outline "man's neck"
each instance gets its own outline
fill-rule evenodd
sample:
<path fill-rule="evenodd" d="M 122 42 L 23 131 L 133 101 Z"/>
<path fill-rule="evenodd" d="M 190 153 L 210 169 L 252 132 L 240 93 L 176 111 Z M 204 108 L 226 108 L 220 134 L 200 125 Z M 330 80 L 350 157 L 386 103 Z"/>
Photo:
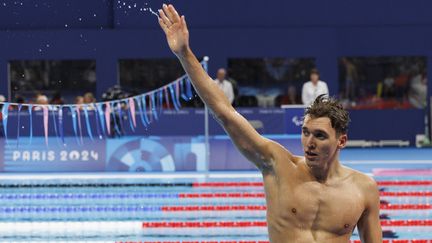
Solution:
<path fill-rule="evenodd" d="M 326 165 L 322 167 L 309 167 L 311 175 L 315 177 L 318 182 L 323 183 L 327 183 L 334 178 L 339 177 L 340 173 L 342 167 L 339 161 L 338 156 L 335 156 L 336 158 L 326 163 Z"/>

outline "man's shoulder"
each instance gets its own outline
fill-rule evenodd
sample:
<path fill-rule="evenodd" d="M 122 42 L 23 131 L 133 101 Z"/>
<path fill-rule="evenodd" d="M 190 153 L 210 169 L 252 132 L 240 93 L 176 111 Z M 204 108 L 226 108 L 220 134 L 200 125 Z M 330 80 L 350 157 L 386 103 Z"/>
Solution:
<path fill-rule="evenodd" d="M 229 80 L 225 79 L 222 81 L 223 85 L 228 86 L 226 85 L 231 86 L 232 86 L 232 84 Z"/>
<path fill-rule="evenodd" d="M 351 179 L 352 183 L 362 188 L 366 187 L 376 187 L 376 183 L 374 179 L 370 176 L 366 174 L 359 171 L 355 170 L 351 168 L 345 167 L 345 169 L 347 172 L 347 173 Z"/>
<path fill-rule="evenodd" d="M 356 170 L 352 169 L 350 169 L 352 172 L 352 180 L 355 185 L 361 190 L 367 192 L 371 192 L 371 190 L 377 190 L 377 184 L 375 180 L 370 176 L 366 174 Z"/>
<path fill-rule="evenodd" d="M 324 85 L 322 86 L 326 85 L 325 86 L 328 84 L 324 81 L 322 80 L 319 80 L 318 83 L 320 85 Z"/>

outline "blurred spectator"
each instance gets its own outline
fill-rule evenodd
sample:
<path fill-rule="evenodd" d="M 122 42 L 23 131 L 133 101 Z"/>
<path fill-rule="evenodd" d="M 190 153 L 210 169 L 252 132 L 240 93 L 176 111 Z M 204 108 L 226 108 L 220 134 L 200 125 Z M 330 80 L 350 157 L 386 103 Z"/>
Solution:
<path fill-rule="evenodd" d="M 49 104 L 48 100 L 49 101 L 47 96 L 40 93 L 38 93 L 35 98 L 35 105 L 34 110 L 39 111 L 37 110 L 42 110 L 42 107 L 36 105 L 47 105 Z"/>
<path fill-rule="evenodd" d="M 83 103 L 94 103 L 96 102 L 96 98 L 95 100 L 93 93 L 89 92 L 88 92 L 84 94 L 83 99 Z"/>
<path fill-rule="evenodd" d="M 418 74 L 411 79 L 410 86 L 410 91 L 409 89 L 408 97 L 410 104 L 416 108 L 422 109 L 426 107 L 427 105 L 427 78 L 425 74 Z"/>
<path fill-rule="evenodd" d="M 311 105 L 316 98 L 317 97 L 322 94 L 326 94 L 328 95 L 329 93 L 327 85 L 324 81 L 319 80 L 319 71 L 316 69 L 312 69 L 310 73 L 310 81 L 306 82 L 303 86 L 302 91 L 302 100 L 303 104 L 307 106 Z"/>
<path fill-rule="evenodd" d="M 42 105 L 46 105 L 49 104 L 48 99 L 48 97 L 46 95 L 40 94 L 38 96 L 37 94 L 36 100 L 36 104 Z"/>
<path fill-rule="evenodd" d="M 25 99 L 21 96 L 20 97 L 19 95 L 15 97 L 14 102 L 15 103 L 19 104 L 23 104 L 25 103 Z M 28 106 L 23 105 L 21 108 L 21 110 L 28 110 Z"/>
<path fill-rule="evenodd" d="M 75 99 L 75 103 L 76 105 L 80 105 L 84 104 L 84 97 L 82 96 L 76 96 Z"/>
<path fill-rule="evenodd" d="M 356 88 L 358 80 L 358 74 L 356 66 L 349 60 L 348 59 L 344 57 L 341 61 L 345 69 L 345 97 L 348 99 L 352 99 L 356 98 Z"/>
<path fill-rule="evenodd" d="M 15 101 L 13 102 L 20 104 L 21 104 L 25 103 L 25 99 L 21 96 L 20 97 L 19 95 L 15 97 Z"/>
<path fill-rule="evenodd" d="M 298 95 L 297 96 L 297 91 L 295 86 L 292 85 L 288 87 L 287 92 L 286 94 L 277 96 L 275 100 L 275 106 L 280 107 L 278 106 L 285 105 L 302 104 L 302 102 Z"/>
<path fill-rule="evenodd" d="M 60 92 L 56 92 L 53 96 L 53 97 L 50 102 L 50 104 L 57 105 L 63 105 L 64 103 L 63 99 Z"/>
<path fill-rule="evenodd" d="M 4 95 L 0 95 L 0 102 L 5 102 L 6 100 Z M 0 111 L 1 111 L 2 108 L 3 108 L 3 104 L 0 104 Z M 0 118 L 1 120 L 1 114 L 2 116 L 1 112 L 0 112 Z"/>
<path fill-rule="evenodd" d="M 400 74 L 395 77 L 395 93 L 396 97 L 400 99 L 400 100 L 404 100 L 405 97 L 406 99 L 406 96 L 408 89 L 409 76 L 407 73 L 403 72 L 400 73 Z"/>
<path fill-rule="evenodd" d="M 395 93 L 394 86 L 395 81 L 392 75 L 387 75 L 383 82 L 383 97 L 385 98 L 394 97 Z"/>
<path fill-rule="evenodd" d="M 217 76 L 215 80 L 214 79 L 215 82 L 224 93 L 228 99 L 231 104 L 233 103 L 235 96 L 234 98 L 234 94 L 233 85 L 227 80 L 226 79 L 226 70 L 222 68 L 220 68 L 217 72 Z"/>

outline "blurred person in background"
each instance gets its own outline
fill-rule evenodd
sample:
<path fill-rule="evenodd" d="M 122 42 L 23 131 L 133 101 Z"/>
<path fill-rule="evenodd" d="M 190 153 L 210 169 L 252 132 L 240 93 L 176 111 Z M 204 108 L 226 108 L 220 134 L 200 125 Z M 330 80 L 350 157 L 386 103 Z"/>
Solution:
<path fill-rule="evenodd" d="M 87 104 L 90 103 L 95 103 L 96 101 L 95 97 L 94 97 L 93 93 L 89 92 L 88 92 L 84 94 L 83 98 L 83 102 Z"/>
<path fill-rule="evenodd" d="M 5 102 L 6 100 L 5 96 L 0 94 L 0 102 Z M 3 105 L 4 104 L 0 104 L 0 111 L 2 109 Z M 1 111 L 0 113 L 0 119 L 1 117 Z"/>
<path fill-rule="evenodd" d="M 358 75 L 357 68 L 351 61 L 344 57 L 341 61 L 343 66 L 344 66 L 345 72 L 345 96 L 347 99 L 352 101 L 356 99 L 356 88 L 358 80 Z"/>
<path fill-rule="evenodd" d="M 302 101 L 305 106 L 310 106 L 318 96 L 324 94 L 328 95 L 329 93 L 327 85 L 324 81 L 319 80 L 319 71 L 315 68 L 311 70 L 310 75 L 310 81 L 304 83 L 302 90 Z"/>
<path fill-rule="evenodd" d="M 89 92 L 88 92 L 84 94 L 83 99 L 84 104 L 88 104 L 87 109 L 90 110 L 94 110 L 95 108 L 94 104 L 96 101 L 95 97 L 94 97 L 93 93 Z"/>
<path fill-rule="evenodd" d="M 425 108 L 427 105 L 427 79 L 426 74 L 422 73 L 424 74 L 419 73 L 412 78 L 410 82 L 410 89 L 408 93 L 408 98 L 411 105 L 416 108 L 421 109 Z"/>
<path fill-rule="evenodd" d="M 275 100 L 275 106 L 278 107 L 282 105 L 289 105 L 302 104 L 302 102 L 297 93 L 297 90 L 295 86 L 291 85 L 290 85 L 287 90 L 286 94 L 277 96 Z"/>
<path fill-rule="evenodd" d="M 84 97 L 82 96 L 76 96 L 75 99 L 75 103 L 80 109 L 84 103 Z"/>
<path fill-rule="evenodd" d="M 227 80 L 226 77 L 226 71 L 224 68 L 220 68 L 217 72 L 215 82 L 218 86 L 223 92 L 228 99 L 231 104 L 233 104 L 234 98 L 234 91 L 232 83 Z"/>
<path fill-rule="evenodd" d="M 37 111 L 42 110 L 42 107 L 36 105 L 48 105 L 49 103 L 48 97 L 47 96 L 40 93 L 38 93 L 35 98 L 35 103 L 34 110 Z"/>
<path fill-rule="evenodd" d="M 64 101 L 60 92 L 56 92 L 53 96 L 53 97 L 50 102 L 50 104 L 57 105 L 63 105 L 64 103 Z"/>

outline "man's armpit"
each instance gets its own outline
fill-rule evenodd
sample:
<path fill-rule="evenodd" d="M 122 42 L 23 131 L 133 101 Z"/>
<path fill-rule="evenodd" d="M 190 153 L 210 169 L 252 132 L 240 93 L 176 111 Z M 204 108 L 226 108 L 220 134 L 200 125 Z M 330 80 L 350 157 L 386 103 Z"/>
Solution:
<path fill-rule="evenodd" d="M 256 165 L 258 168 L 262 173 L 262 174 L 266 175 L 270 174 L 274 174 L 274 167 L 272 162 L 268 161 L 263 161 L 261 162 L 256 164 Z"/>

